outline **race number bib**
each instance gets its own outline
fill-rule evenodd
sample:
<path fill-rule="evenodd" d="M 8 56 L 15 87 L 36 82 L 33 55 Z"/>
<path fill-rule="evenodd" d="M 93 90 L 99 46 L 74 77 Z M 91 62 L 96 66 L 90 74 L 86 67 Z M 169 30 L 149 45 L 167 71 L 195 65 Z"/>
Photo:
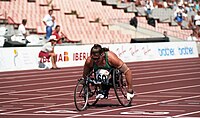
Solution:
<path fill-rule="evenodd" d="M 108 80 L 109 75 L 109 71 L 108 70 L 100 69 L 96 71 L 96 80 L 103 82 L 107 82 L 105 81 Z"/>

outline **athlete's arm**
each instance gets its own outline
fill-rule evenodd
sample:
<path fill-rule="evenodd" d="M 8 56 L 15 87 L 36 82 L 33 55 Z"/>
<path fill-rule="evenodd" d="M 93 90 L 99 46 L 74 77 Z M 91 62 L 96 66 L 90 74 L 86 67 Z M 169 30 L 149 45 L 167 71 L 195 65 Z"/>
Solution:
<path fill-rule="evenodd" d="M 82 77 L 85 78 L 86 78 L 91 71 L 92 71 L 93 67 L 92 68 L 92 64 L 91 60 L 92 62 L 91 57 L 88 57 L 85 62 L 83 70 L 83 74 Z"/>
<path fill-rule="evenodd" d="M 114 67 L 119 69 L 120 71 L 124 73 L 128 86 L 128 92 L 132 92 L 133 91 L 132 82 L 132 72 L 131 71 L 125 63 L 119 58 L 118 57 L 116 54 L 111 51 L 109 51 L 108 54 L 108 60 L 111 66 L 115 66 Z"/>

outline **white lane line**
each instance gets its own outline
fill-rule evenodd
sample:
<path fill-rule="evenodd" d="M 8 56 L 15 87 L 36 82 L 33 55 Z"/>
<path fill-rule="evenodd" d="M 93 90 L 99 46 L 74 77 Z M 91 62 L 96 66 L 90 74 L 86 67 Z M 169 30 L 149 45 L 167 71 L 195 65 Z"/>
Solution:
<path fill-rule="evenodd" d="M 31 76 L 36 77 L 43 75 L 50 75 L 48 76 L 53 75 L 55 75 L 55 73 L 50 73 L 46 74 L 42 73 L 40 74 L 36 73 L 38 74 L 35 73 L 32 73 L 32 72 L 29 74 L 34 74 L 36 75 L 31 75 L 18 76 L 13 76 L 3 78 L 5 79 L 13 79 L 20 78 L 20 79 L 24 77 L 28 77 L 26 76 L 33 77 Z M 165 69 L 173 68 L 171 69 L 169 70 L 172 71 L 178 71 L 173 69 L 174 68 L 181 67 L 183 66 L 181 63 L 181 66 L 177 66 L 177 65 L 174 67 L 169 66 L 165 66 L 159 67 L 159 69 L 162 68 L 167 68 Z M 32 80 L 40 80 L 38 79 L 27 79 L 29 80 L 25 79 L 27 80 L 21 80 L 7 81 L 10 82 L 20 82 Z M 133 71 L 139 71 L 149 69 L 153 70 L 152 69 L 152 68 L 144 68 L 140 69 L 133 69 Z M 59 70 L 59 74 L 68 73 L 66 71 L 62 71 L 60 72 Z M 188 66 L 189 68 L 190 66 L 193 67 L 193 65 L 188 64 L 190 65 L 184 65 L 184 68 Z M 83 71 L 76 71 L 76 73 L 80 73 Z M 6 82 L 0 82 L 1 83 L 8 83 Z M 49 79 L 47 78 L 42 78 L 45 79 Z M 147 73 L 143 73 L 141 74 L 145 74 Z M 156 68 L 154 68 L 154 69 L 158 69 Z M 180 69 L 183 70 L 185 69 Z M 151 72 L 146 72 L 149 73 Z M 134 73 L 137 74 L 139 73 Z M 195 66 L 197 66 L 196 64 Z M 179 68 L 178 70 L 180 70 Z M 162 70 L 161 72 L 163 72 Z"/>
<path fill-rule="evenodd" d="M 181 87 L 166 89 L 164 89 L 164 92 L 166 90 L 170 91 L 171 90 L 177 90 L 175 89 L 179 88 L 183 89 L 188 87 L 187 85 L 186 87 Z M 30 90 L 24 91 L 22 92 L 27 92 L 38 91 L 36 88 L 35 90 Z M 75 87 L 75 85 L 70 85 L 72 86 L 66 86 L 62 87 L 61 85 L 62 88 L 67 87 L 65 88 L 71 87 Z M 20 93 L 23 91 L 21 91 L 17 92 L 5 93 L 6 94 L 16 93 Z M 196 87 L 200 86 L 200 85 L 191 85 L 193 86 L 189 86 L 190 87 Z M 155 93 L 157 91 L 158 92 L 162 92 L 163 90 L 156 90 Z M 52 89 L 53 87 L 49 88 L 44 88 L 47 89 Z M 150 92 L 144 92 L 143 93 L 147 94 Z M 192 80 L 192 78 L 188 78 L 188 80 Z M 6 103 L 11 101 L 5 101 Z M 60 95 L 64 95 L 62 94 L 57 94 Z M 139 95 L 143 95 L 141 94 L 136 94 Z M 30 99 L 34 99 L 34 96 L 33 98 Z M 55 86 L 54 90 L 56 88 Z M 46 96 L 43 97 L 46 98 Z M 35 98 L 39 98 L 37 97 L 35 97 Z M 139 86 L 138 84 L 137 86 Z M 150 93 L 152 93 L 151 91 Z M 1 93 L 0 95 L 2 95 Z M 40 98 L 42 98 L 41 96 Z M 22 98 L 21 100 L 23 100 Z M 16 101 L 15 99 L 14 101 Z M 1 101 L 0 103 L 2 103 Z M 57 88 L 58 88 L 58 87 L 57 86 Z M 40 88 L 40 90 L 41 90 L 41 89 Z M 66 94 L 67 94 L 67 93 L 66 92 Z M 3 101 L 3 103 L 4 103 L 4 102 Z"/>
<path fill-rule="evenodd" d="M 60 78 L 67 77 L 65 78 L 71 77 L 73 76 L 60 76 L 58 77 L 50 77 L 52 78 L 47 77 L 43 77 L 35 79 L 30 79 L 20 80 L 6 81 L 0 82 L 0 84 L 11 83 L 15 82 L 13 83 L 20 82 L 27 82 L 41 80 L 39 81 L 44 80 L 51 80 L 55 78 Z M 185 65 L 183 69 L 175 69 L 177 70 L 172 69 L 165 71 L 167 70 L 161 71 L 146 72 L 144 73 L 145 72 L 137 73 L 139 72 L 135 73 L 134 71 L 139 71 L 144 69 L 140 69 L 134 70 L 133 68 L 134 75 L 147 74 L 155 73 L 168 72 L 174 72 L 186 70 L 197 69 L 199 69 L 199 67 L 197 68 L 191 67 L 193 68 L 186 68 Z M 8 79 L 17 78 L 15 77 L 10 76 L 12 77 L 7 77 L 7 79 Z M 72 77 L 80 77 L 78 76 L 76 75 L 80 75 L 78 74 L 76 74 Z M 31 77 L 28 75 L 24 76 L 22 77 Z M 37 73 L 37 75 L 33 75 L 31 76 L 35 76 L 37 77 L 38 75 Z M 170 68 L 168 67 L 162 67 L 165 68 Z M 67 80 L 70 81 L 75 81 L 73 80 Z M 18 78 L 22 78 L 20 77 L 22 76 L 18 77 Z M 152 70 L 152 68 L 149 69 Z M 190 64 L 189 66 L 191 66 Z M 62 74 L 61 72 L 60 74 Z M 52 75 L 54 75 L 53 73 Z M 146 71 L 146 68 L 145 69 Z M 81 75 L 81 72 L 80 74 Z"/>
<path fill-rule="evenodd" d="M 133 72 L 138 73 L 142 73 L 137 71 L 144 71 L 148 72 L 149 69 L 151 71 L 155 69 L 156 71 L 156 69 L 160 69 L 161 70 L 162 69 L 167 72 L 171 71 L 175 71 L 178 69 L 173 69 L 176 68 L 180 68 L 178 70 L 182 70 L 186 69 L 191 70 L 192 67 L 192 69 L 199 66 L 200 66 L 200 64 L 196 65 L 187 65 L 173 66 L 162 66 L 157 68 L 153 67 L 145 68 L 137 69 L 133 67 L 129 67 Z M 181 68 L 183 69 L 180 69 Z M 191 69 L 188 69 L 189 68 Z"/>
<path fill-rule="evenodd" d="M 140 97 L 146 97 L 155 98 L 162 97 L 163 98 L 168 97 L 172 98 L 175 97 L 176 98 L 181 97 L 183 96 L 178 96 L 172 95 L 174 96 L 170 95 L 140 95 Z"/>
<path fill-rule="evenodd" d="M 28 74 L 24 80 L 18 80 L 8 81 L 0 82 L 0 84 L 10 83 L 23 82 L 27 82 L 41 80 L 41 78 L 42 78 L 43 82 L 45 80 L 51 80 L 61 78 L 65 78 L 63 79 L 71 77 L 78 77 L 76 78 L 81 77 L 81 74 L 79 77 L 76 73 L 76 75 L 72 76 L 67 75 L 69 76 L 64 75 L 66 76 L 60 76 L 60 75 L 56 77 L 46 77 L 48 76 L 44 77 L 37 78 L 30 79 L 26 79 L 30 77 L 29 76 Z M 73 81 L 77 79 L 71 79 L 73 80 L 67 80 L 69 81 Z"/>
<path fill-rule="evenodd" d="M 59 101 L 63 101 L 72 100 L 73 101 L 75 99 L 71 98 L 45 98 L 42 100 L 46 100 Z"/>
<path fill-rule="evenodd" d="M 111 117 L 109 118 L 117 117 L 122 118 L 123 117 L 130 118 L 128 117 L 133 118 L 165 118 L 170 117 L 166 115 L 158 116 L 157 115 L 155 116 L 151 115 L 153 116 L 148 115 L 144 116 L 146 115 L 132 115 L 134 114 L 128 115 L 113 115 L 115 114 L 111 115 L 107 115 L 101 114 L 103 115 L 90 115 L 85 118 L 90 117 L 94 117 L 92 118 L 101 117 Z M 81 117 L 80 115 L 74 115 L 76 116 L 73 116 L 69 117 L 71 116 L 65 118 L 68 118 Z M 83 114 L 82 116 L 84 116 Z"/>
<path fill-rule="evenodd" d="M 192 107 L 200 107 L 200 105 L 199 104 L 195 105 L 187 105 L 173 104 L 162 104 L 158 106 L 164 106 L 177 107 L 183 107 L 181 108 L 185 107 L 183 108 L 187 107 L 191 108 Z"/>
<path fill-rule="evenodd" d="M 41 113 L 37 114 L 25 113 L 20 113 L 18 114 L 9 114 L 9 116 L 38 116 L 38 118 L 40 118 L 43 116 L 50 116 L 48 115 L 53 116 L 64 116 L 65 117 L 74 115 L 74 112 L 73 114 L 71 113 L 65 114 L 67 113 L 63 114 L 65 113 L 61 114 L 54 114 L 56 113 L 52 114 L 54 113 L 49 114 L 51 113 L 47 114 Z M 6 114 L 5 116 L 7 116 Z M 41 117 L 39 117 L 40 115 Z"/>
<path fill-rule="evenodd" d="M 50 103 L 44 102 L 40 103 L 36 102 L 38 103 L 34 102 L 12 102 L 14 103 L 9 103 L 13 105 L 19 104 L 21 105 L 25 104 L 28 105 L 32 104 L 37 105 L 42 105 L 44 104 L 53 105 L 57 103 Z"/>
<path fill-rule="evenodd" d="M 157 101 L 159 100 L 151 99 L 145 99 L 141 98 L 143 99 L 135 99 L 133 100 L 138 102 L 141 101 L 153 101 L 151 102 L 156 101 Z"/>
<path fill-rule="evenodd" d="M 193 111 L 195 112 L 190 112 L 186 113 L 173 116 L 171 117 L 173 118 L 184 117 L 184 116 L 196 114 L 200 113 L 200 111 Z"/>
<path fill-rule="evenodd" d="M 179 61 L 181 60 L 167 60 L 166 62 L 162 62 L 163 60 L 161 62 L 155 61 L 156 62 L 150 61 L 147 63 L 137 63 L 133 62 L 127 63 L 129 66 L 136 66 L 149 67 L 153 67 L 151 66 L 145 66 L 148 65 L 154 65 L 167 64 L 167 66 L 171 65 L 173 66 L 175 62 L 177 66 L 178 64 L 182 65 L 186 63 L 189 65 L 198 63 L 199 58 L 195 59 L 197 58 L 191 58 L 195 60 L 193 61 L 190 60 L 192 59 L 188 60 L 184 60 L 186 59 Z M 67 72 L 65 73 L 72 72 L 81 71 L 80 68 L 84 68 L 82 66 L 78 66 L 74 68 L 63 68 L 57 71 L 48 70 L 40 71 L 35 70 L 26 72 L 22 71 L 18 71 L 17 73 L 13 73 L 13 71 L 9 71 L 12 73 L 8 73 L 0 72 L 2 77 L 3 76 L 10 74 L 8 75 L 10 76 L 14 76 L 26 74 L 37 74 L 42 73 L 40 74 L 48 73 L 50 72 L 56 74 L 54 73 L 61 72 Z"/>
<path fill-rule="evenodd" d="M 197 72 L 190 72 L 186 73 L 174 74 L 158 76 L 146 77 L 136 78 L 133 80 L 139 80 L 143 79 L 141 80 L 146 79 L 152 78 L 163 77 L 167 77 L 181 75 L 186 75 L 190 74 L 188 75 L 193 74 L 191 75 L 195 74 L 200 73 L 199 71 Z M 45 84 L 54 83 L 67 82 L 70 80 L 66 80 L 62 81 L 58 81 L 48 82 L 44 83 L 46 82 L 42 83 L 36 83 L 32 84 L 20 85 L 9 86 L 1 87 L 0 88 L 5 88 L 18 87 L 22 87 L 32 85 Z M 152 85 L 158 83 L 156 84 L 160 83 L 171 82 L 171 81 L 175 82 L 178 81 L 182 81 L 180 80 L 171 80 L 169 81 L 156 82 L 150 83 L 137 85 L 133 85 L 136 87 L 139 86 Z M 0 95 L 5 94 L 7 93 L 0 93 Z M 189 78 L 187 79 L 181 79 L 184 80 L 189 80 Z M 60 77 L 55 77 L 58 78 L 62 78 Z M 200 79 L 198 78 L 193 78 L 196 79 Z M 73 80 L 76 81 L 78 80 Z M 191 81 L 191 78 L 190 79 Z"/>
<path fill-rule="evenodd" d="M 42 92 L 47 93 L 60 93 L 61 91 L 61 93 L 65 92 L 66 93 L 70 93 L 72 91 L 66 91 L 68 90 L 63 91 L 65 90 L 55 91 L 51 90 L 53 91 L 36 91 L 39 92 L 44 93 Z"/>
<path fill-rule="evenodd" d="M 27 98 L 23 99 L 19 99 L 15 100 L 7 101 L 0 102 L 2 104 L 13 102 L 25 101 L 30 100 L 40 99 L 44 98 L 53 97 L 64 96 L 69 95 L 74 93 L 70 93 L 66 94 L 68 93 L 64 93 L 62 94 L 50 95 L 46 96 L 36 97 Z"/>
<path fill-rule="evenodd" d="M 15 94 L 10 94 L 8 95 L 17 96 L 44 96 L 49 94 L 19 94 L 13 93 Z"/>
<path fill-rule="evenodd" d="M 181 79 L 175 80 L 165 81 L 157 82 L 142 84 L 138 85 L 134 85 L 135 87 L 149 85 L 155 85 L 156 83 L 159 84 L 169 82 L 173 82 L 185 80 L 194 80 L 199 78 L 188 78 L 186 79 Z M 0 95 L 10 94 L 15 93 L 27 92 L 38 91 L 42 91 L 51 89 L 55 89 L 58 87 L 49 87 L 51 88 L 38 89 L 23 91 L 16 91 L 5 93 L 0 93 Z M 153 77 L 143 77 L 139 78 L 135 78 L 134 80 L 138 80 L 151 78 Z M 172 75 L 159 76 L 159 77 L 174 76 L 178 75 L 176 74 Z M 67 86 L 64 86 L 64 87 L 62 86 L 57 88 L 63 88 Z M 183 73 L 186 74 L 195 74 L 193 73 Z M 67 81 L 72 81 L 70 80 L 64 80 Z M 199 73 L 200 73 L 200 72 L 196 72 Z M 73 80 L 76 81 L 78 80 Z M 21 86 L 23 85 L 18 85 Z M 181 75 L 183 75 L 182 73 Z"/>
<path fill-rule="evenodd" d="M 191 95 L 200 94 L 200 92 L 162 92 L 160 93 L 167 94 L 186 94 Z"/>
<path fill-rule="evenodd" d="M 134 85 L 134 87 L 145 86 L 151 85 L 162 84 L 174 82 L 180 82 L 185 81 L 196 80 L 200 80 L 200 78 L 198 77 L 193 77 L 191 78 L 178 79 L 172 80 L 162 81 L 158 82 L 154 82 L 142 84 Z M 138 79 L 133 79 L 136 80 Z M 144 77 L 143 79 L 145 79 Z"/>
<path fill-rule="evenodd" d="M 12 73 L 1 73 L 0 77 L 3 76 L 7 75 L 12 76 L 19 76 L 23 77 L 23 75 L 29 75 L 30 73 L 30 75 L 34 74 L 38 75 L 39 74 L 46 74 L 44 73 L 49 74 L 57 74 L 59 71 L 59 73 L 62 72 L 67 73 L 81 71 L 80 68 L 77 67 L 77 68 L 72 69 L 74 68 L 66 68 L 60 69 L 57 71 L 53 70 L 55 71 L 50 70 L 40 71 L 35 70 L 27 72 L 21 71 L 16 72 Z"/>
<path fill-rule="evenodd" d="M 134 109 L 136 108 L 132 109 L 131 108 L 130 112 L 139 111 L 150 111 L 148 112 L 158 111 L 162 112 L 166 111 L 171 112 L 181 112 L 182 113 L 186 111 L 184 110 L 170 109 Z"/>
<path fill-rule="evenodd" d="M 186 86 L 173 88 L 160 90 L 151 91 L 139 93 L 136 93 L 136 95 L 140 95 L 147 94 L 160 92 L 159 93 L 161 92 L 168 91 L 176 90 L 185 89 L 189 88 L 200 87 L 200 85 L 193 85 L 189 86 Z"/>
<path fill-rule="evenodd" d="M 134 72 L 133 70 L 135 76 L 136 75 L 140 75 L 143 74 L 141 75 L 152 74 L 161 73 L 165 72 L 163 73 L 174 72 L 179 72 L 180 74 L 180 71 L 186 71 L 188 72 L 192 70 L 196 70 L 194 69 L 199 70 L 199 67 L 194 68 L 196 67 L 192 67 L 190 68 L 176 69 L 165 70 L 157 71 L 150 71 L 152 72 L 145 71 L 145 74 L 144 72 L 144 71 L 143 71 L 139 73 L 140 72 Z M 159 69 L 161 69 L 160 67 Z M 151 68 L 150 70 L 152 70 Z M 186 70 L 190 70 L 188 71 Z M 200 65 L 199 64 L 199 66 L 200 66 Z"/>
<path fill-rule="evenodd" d="M 189 99 L 198 98 L 200 97 L 200 95 L 196 95 L 198 96 L 193 96 L 180 98 L 167 100 L 156 102 L 149 103 L 138 105 L 133 106 L 129 107 L 118 108 L 116 109 L 112 109 L 104 111 L 100 111 L 96 112 L 83 114 L 83 116 L 87 116 L 99 114 L 103 114 L 104 113 L 116 111 L 130 109 L 131 108 L 144 107 L 145 106 L 156 105 L 164 103 L 173 102 L 183 100 Z"/>
<path fill-rule="evenodd" d="M 151 76 L 145 77 L 136 78 L 138 77 L 133 78 L 133 80 L 139 80 L 150 79 L 155 78 L 168 77 L 172 77 L 177 76 L 181 75 L 179 76 L 190 75 L 199 74 L 200 72 L 200 71 L 195 71 L 197 72 L 187 72 L 175 74 L 170 74 L 162 76 L 164 75 Z M 133 74 L 132 74 L 133 76 L 135 75 Z"/>
<path fill-rule="evenodd" d="M 33 89 L 21 91 L 17 91 L 5 93 L 0 93 L 0 95 L 12 94 L 17 93 L 30 92 L 35 92 L 45 90 L 51 90 L 58 89 L 62 89 L 66 88 L 66 89 L 70 87 L 74 87 L 77 85 L 72 85 L 68 86 L 63 86 L 53 87 L 45 88 L 37 89 Z"/>
<path fill-rule="evenodd" d="M 67 80 L 63 80 L 59 81 L 55 81 L 47 82 L 43 82 L 28 84 L 22 84 L 18 85 L 6 86 L 0 87 L 0 89 L 4 89 L 2 88 L 6 89 L 4 88 L 10 88 L 23 87 L 37 85 L 37 86 L 40 85 L 50 84 L 54 83 L 52 84 L 60 83 L 64 83 L 65 82 L 66 83 L 70 81 Z M 56 78 L 58 78 L 57 76 Z"/>
<path fill-rule="evenodd" d="M 20 98 L 0 98 L 0 100 L 15 100 Z"/>
<path fill-rule="evenodd" d="M 69 80 L 64 80 L 60 81 L 56 81 L 48 82 L 39 83 L 27 84 L 23 85 L 19 84 L 21 85 L 6 86 L 0 87 L 1 89 L 6 88 L 21 87 L 30 86 L 37 85 L 41 85 L 54 83 L 58 83 L 69 82 Z M 184 80 L 182 81 L 187 80 L 191 80 L 191 78 L 189 79 L 188 77 L 187 79 L 183 79 L 173 80 L 167 81 L 155 82 L 143 84 L 137 85 L 133 85 L 136 87 L 141 86 L 152 85 L 164 83 L 169 82 L 175 82 L 180 81 Z M 173 75 L 174 74 L 169 75 L 165 75 L 164 77 L 168 76 L 183 75 L 190 74 L 200 73 L 200 72 L 189 72 L 191 73 L 186 73 L 182 74 L 184 73 L 179 74 L 175 74 Z M 150 77 L 141 77 L 141 79 L 137 78 L 133 79 L 135 80 L 138 80 L 152 78 L 158 77 L 159 76 L 154 76 Z M 200 79 L 200 78 L 192 78 L 195 79 Z M 4 93 L 0 94 L 0 95 L 5 94 L 7 93 Z M 63 78 L 61 77 L 55 77 L 58 78 Z M 159 77 L 163 77 L 163 76 L 164 75 L 160 76 Z M 73 80 L 76 81 L 78 80 Z"/>
<path fill-rule="evenodd" d="M 187 102 L 196 102 L 200 103 L 200 100 L 184 100 Z M 199 92 L 199 94 L 200 94 L 200 93 Z"/>
<path fill-rule="evenodd" d="M 5 112 L 2 114 L 8 114 L 12 113 L 21 112 L 33 110 L 35 110 L 47 108 L 61 106 L 66 105 L 70 105 L 74 104 L 73 101 L 72 103 L 62 104 L 54 105 L 43 107 L 39 107 L 27 109 L 20 110 L 16 111 Z M 184 99 L 188 99 L 191 97 L 184 97 L 186 98 L 182 98 L 169 100 L 158 102 L 156 102 L 144 104 L 134 106 L 130 107 L 122 108 L 118 109 L 121 110 L 129 108 L 136 108 L 136 106 L 139 107 L 151 105 L 163 103 L 168 102 L 170 102 L 183 99 L 184 101 Z M 196 85 L 194 86 L 190 86 L 180 87 L 168 89 L 161 90 L 155 91 L 151 91 L 142 93 L 138 93 L 138 95 L 141 94 L 146 94 L 158 92 L 163 91 L 178 90 L 178 89 L 189 88 L 200 86 L 200 85 Z M 42 98 L 55 97 L 60 96 L 60 93 L 59 95 L 45 96 L 46 97 L 42 96 L 44 97 L 32 98 L 24 99 L 12 101 L 6 101 L 6 103 L 10 102 L 14 102 L 28 100 L 38 99 Z M 199 96 L 194 96 L 190 98 L 195 98 L 200 97 L 200 94 Z M 66 95 L 66 96 L 69 94 L 63 94 L 61 95 Z M 108 112 L 110 111 L 108 110 L 107 110 Z M 72 92 L 71 94 L 73 94 Z M 95 111 L 94 113 L 96 113 Z"/>

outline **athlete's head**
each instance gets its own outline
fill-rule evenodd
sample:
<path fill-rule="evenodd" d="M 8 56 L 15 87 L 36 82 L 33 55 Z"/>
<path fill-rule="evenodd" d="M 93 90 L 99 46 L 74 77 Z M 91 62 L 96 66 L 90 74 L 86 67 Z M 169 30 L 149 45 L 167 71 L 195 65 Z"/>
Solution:
<path fill-rule="evenodd" d="M 102 54 L 102 49 L 101 45 L 97 44 L 93 44 L 95 45 L 91 48 L 91 50 L 90 54 L 93 60 L 98 60 L 99 59 L 101 54 Z"/>

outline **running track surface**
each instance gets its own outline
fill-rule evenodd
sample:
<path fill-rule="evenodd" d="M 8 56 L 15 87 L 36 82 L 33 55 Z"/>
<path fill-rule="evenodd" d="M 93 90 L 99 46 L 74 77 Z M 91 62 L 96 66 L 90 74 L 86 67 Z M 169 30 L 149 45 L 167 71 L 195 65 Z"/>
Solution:
<path fill-rule="evenodd" d="M 89 107 L 87 110 L 80 112 L 76 111 L 73 100 L 73 92 L 78 79 L 82 76 L 82 67 L 77 67 L 63 68 L 59 70 L 31 70 L 7 72 L 0 72 L 0 118 L 72 118 L 96 118 L 100 117 L 109 118 L 119 118 L 123 117 L 130 118 L 128 117 L 137 118 L 200 118 L 200 58 L 191 58 L 189 59 L 167 60 L 158 61 L 140 62 L 127 63 L 130 68 L 131 68 L 133 76 L 134 90 L 136 94 L 130 107 L 124 107 L 120 106 L 112 90 L 108 99 L 99 101 L 96 106 Z"/>

